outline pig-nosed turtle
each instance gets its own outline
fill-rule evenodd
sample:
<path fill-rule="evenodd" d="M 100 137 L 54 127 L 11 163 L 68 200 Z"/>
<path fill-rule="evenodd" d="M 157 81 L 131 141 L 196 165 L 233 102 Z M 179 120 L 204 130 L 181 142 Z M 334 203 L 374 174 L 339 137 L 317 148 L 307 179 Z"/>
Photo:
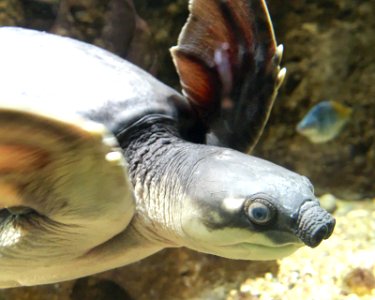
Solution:
<path fill-rule="evenodd" d="M 235 259 L 265 260 L 288 256 L 303 244 L 314 247 L 331 235 L 335 223 L 333 218 L 320 207 L 309 181 L 304 177 L 264 160 L 244 154 L 254 146 L 267 120 L 274 97 L 285 73 L 279 66 L 283 48 L 276 46 L 272 26 L 263 0 L 192 0 L 190 4 L 190 16 L 172 53 L 186 98 L 140 69 L 103 49 L 74 40 L 32 30 L 3 27 L 0 31 L 0 287 L 50 283 L 84 276 L 137 261 L 167 247 L 187 247 L 198 251 Z"/>

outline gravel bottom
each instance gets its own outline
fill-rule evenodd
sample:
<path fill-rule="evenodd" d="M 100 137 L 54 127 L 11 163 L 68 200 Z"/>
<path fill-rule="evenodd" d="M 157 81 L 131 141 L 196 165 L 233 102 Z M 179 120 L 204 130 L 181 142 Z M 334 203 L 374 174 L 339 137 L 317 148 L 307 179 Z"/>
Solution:
<path fill-rule="evenodd" d="M 260 278 L 248 279 L 242 283 L 239 289 L 230 291 L 227 300 L 286 300 L 290 299 L 297 300 L 338 300 L 375 299 L 375 199 L 366 201 L 356 202 L 337 201 L 337 209 L 334 214 L 337 222 L 334 234 L 315 249 L 304 247 L 299 250 L 293 255 L 279 261 L 280 267 L 277 275 L 269 273 Z"/>

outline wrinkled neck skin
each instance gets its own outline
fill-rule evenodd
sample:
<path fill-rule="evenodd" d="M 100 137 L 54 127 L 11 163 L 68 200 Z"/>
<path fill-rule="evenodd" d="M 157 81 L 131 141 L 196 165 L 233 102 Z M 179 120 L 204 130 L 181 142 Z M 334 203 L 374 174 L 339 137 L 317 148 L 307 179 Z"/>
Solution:
<path fill-rule="evenodd" d="M 180 138 L 178 133 L 174 126 L 168 121 L 141 125 L 129 135 L 129 139 L 120 141 L 129 165 L 129 174 L 133 186 L 136 203 L 136 213 L 128 230 L 133 235 L 140 239 L 152 244 L 161 249 L 167 247 L 179 247 L 185 245 L 183 232 L 181 228 L 181 204 L 184 200 L 186 183 L 191 175 L 191 171 L 203 155 L 209 155 L 209 151 L 201 151 L 202 146 L 187 142 Z"/>

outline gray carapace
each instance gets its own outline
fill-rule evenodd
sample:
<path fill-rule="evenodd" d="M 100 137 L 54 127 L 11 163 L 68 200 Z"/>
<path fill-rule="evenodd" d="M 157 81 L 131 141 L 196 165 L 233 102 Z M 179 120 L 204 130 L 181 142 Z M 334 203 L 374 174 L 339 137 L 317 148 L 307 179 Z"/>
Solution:
<path fill-rule="evenodd" d="M 266 122 L 277 90 L 286 72 L 279 67 L 283 47 L 276 45 L 272 27 L 265 3 L 260 0 L 192 0 L 190 4 L 190 16 L 172 53 L 185 96 L 166 86 L 141 69 L 102 49 L 71 39 L 20 28 L 0 28 L 0 287 L 9 287 L 50 283 L 80 277 L 135 262 L 166 247 L 185 247 L 229 258 L 256 260 L 273 259 L 289 255 L 304 244 L 314 247 L 331 235 L 335 220 L 319 206 L 310 183 L 306 178 L 269 162 L 246 154 L 256 143 Z"/>

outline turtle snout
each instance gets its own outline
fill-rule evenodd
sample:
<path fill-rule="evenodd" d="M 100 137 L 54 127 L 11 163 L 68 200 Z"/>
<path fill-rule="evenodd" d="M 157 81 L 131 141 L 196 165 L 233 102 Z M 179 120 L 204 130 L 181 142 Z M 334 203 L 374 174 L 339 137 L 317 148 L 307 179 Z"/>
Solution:
<path fill-rule="evenodd" d="M 317 246 L 321 243 L 323 239 L 328 239 L 331 235 L 333 231 L 335 224 L 335 219 L 332 218 L 332 219 L 325 224 L 320 225 L 322 226 L 316 226 L 318 227 L 314 230 L 306 244 L 311 247 L 313 248 Z"/>
<path fill-rule="evenodd" d="M 318 203 L 312 201 L 308 201 L 301 206 L 298 218 L 297 225 L 297 230 L 296 234 L 306 245 L 313 248 L 317 246 L 321 243 L 323 239 L 328 239 L 331 235 L 334 229 L 335 225 L 335 219 L 326 211 L 320 207 Z"/>

